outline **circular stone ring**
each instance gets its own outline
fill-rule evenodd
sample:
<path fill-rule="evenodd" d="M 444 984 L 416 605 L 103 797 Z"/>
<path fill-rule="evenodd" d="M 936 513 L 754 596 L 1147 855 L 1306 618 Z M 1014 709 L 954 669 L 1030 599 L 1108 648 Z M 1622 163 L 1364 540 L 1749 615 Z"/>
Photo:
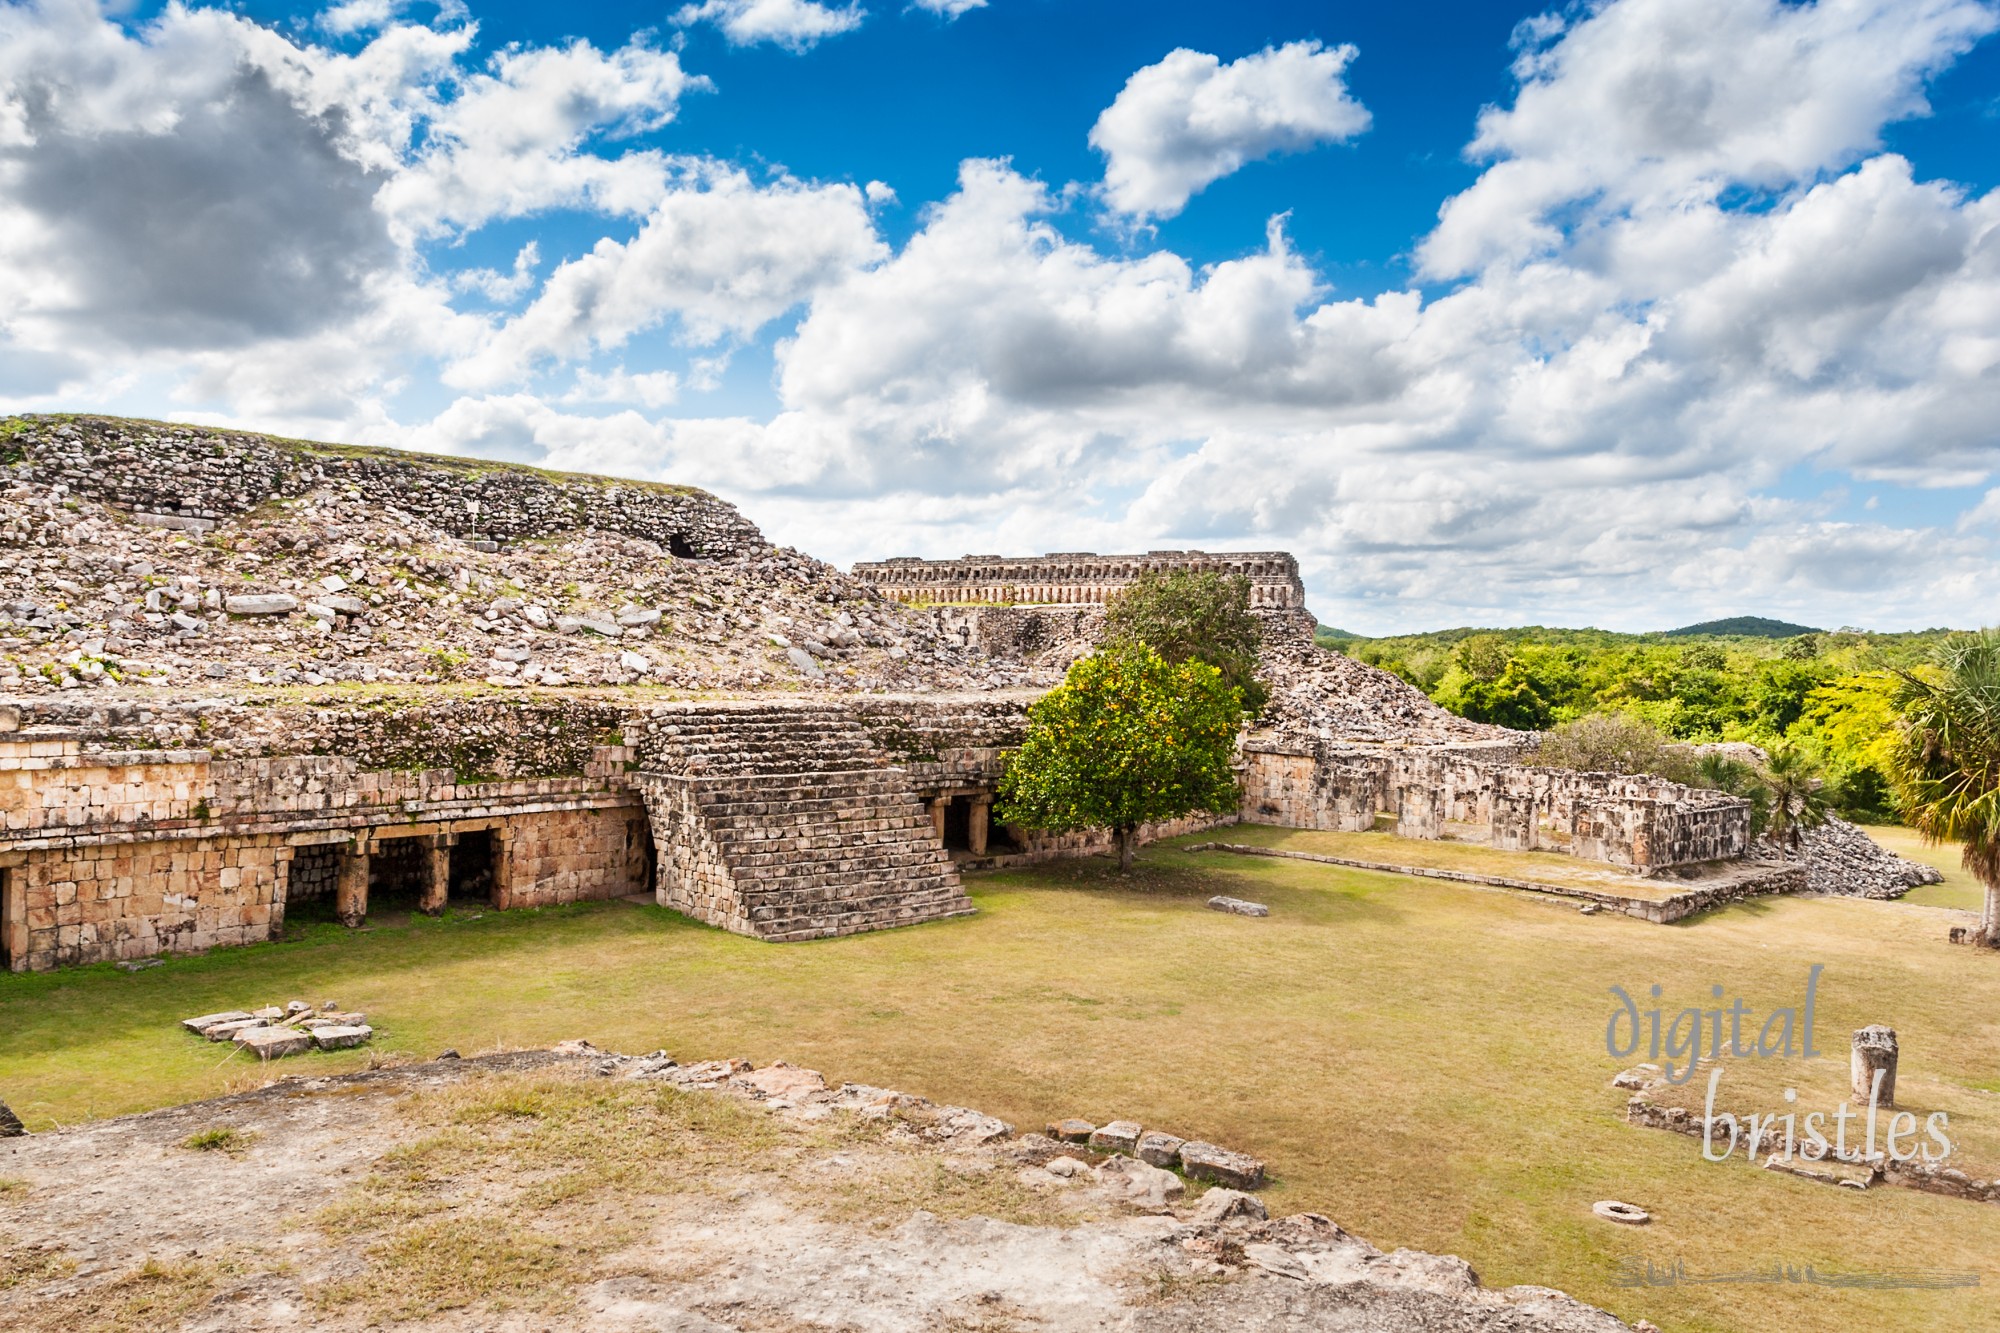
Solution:
<path fill-rule="evenodd" d="M 1650 1215 L 1642 1209 L 1630 1204 L 1613 1200 L 1597 1201 L 1593 1206 L 1593 1213 L 1597 1216 L 1614 1222 L 1631 1225 L 1644 1225 L 1650 1221 Z"/>

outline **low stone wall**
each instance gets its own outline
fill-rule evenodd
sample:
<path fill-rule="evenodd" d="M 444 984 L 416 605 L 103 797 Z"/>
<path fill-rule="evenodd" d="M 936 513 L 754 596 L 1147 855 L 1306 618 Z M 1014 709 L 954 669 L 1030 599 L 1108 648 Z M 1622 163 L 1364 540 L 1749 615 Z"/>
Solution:
<path fill-rule="evenodd" d="M 1240 844 L 1213 842 L 1192 845 L 1184 850 L 1225 852 L 1234 854 L 1301 860 L 1415 877 L 1503 887 L 1589 903 L 1657 924 L 1669 924 L 1721 905 L 1750 898 L 1803 892 L 1806 880 L 1800 868 L 1778 865 L 1754 865 L 1722 884 L 1688 890 L 1659 899 L 1641 898 L 1535 880 L 1499 875 Z"/>
<path fill-rule="evenodd" d="M 678 554 L 718 558 L 762 547 L 761 533 L 731 505 L 697 489 L 557 473 L 472 459 L 317 444 L 190 426 L 82 416 L 27 418 L 11 442 L 25 450 L 28 476 L 113 505 L 140 520 L 199 530 L 268 502 L 329 486 L 426 522 L 460 538 L 501 542 L 589 528 L 653 540 Z"/>

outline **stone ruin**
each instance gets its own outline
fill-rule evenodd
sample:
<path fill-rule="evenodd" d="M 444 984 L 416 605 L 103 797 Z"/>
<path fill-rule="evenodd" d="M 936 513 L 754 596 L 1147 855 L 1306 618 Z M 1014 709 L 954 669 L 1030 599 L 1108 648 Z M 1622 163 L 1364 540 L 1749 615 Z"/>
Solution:
<path fill-rule="evenodd" d="M 1245 575 L 1263 628 L 1270 705 L 1242 740 L 1239 810 L 1141 830 L 1143 838 L 1236 821 L 1366 830 L 1387 816 L 1405 837 L 1474 837 L 1511 850 L 1554 850 L 1646 873 L 1742 855 L 1748 844 L 1746 803 L 1649 779 L 1523 767 L 1531 738 L 1456 718 L 1403 681 L 1314 645 L 1296 561 L 1281 552 L 892 560 L 839 576 L 769 548 L 731 507 L 690 489 L 102 418 L 37 418 L 11 494 L 59 500 L 34 514 L 105 507 L 211 557 L 210 582 L 234 578 L 267 589 L 276 555 L 241 555 L 232 529 L 271 506 L 329 498 L 390 517 L 390 553 L 414 556 L 407 532 L 451 534 L 468 561 L 489 547 L 542 549 L 574 532 L 621 532 L 666 571 L 659 607 L 538 619 L 529 596 L 472 597 L 465 580 L 415 592 L 368 573 L 369 598 L 313 621 L 305 638 L 365 652 L 385 625 L 519 644 L 471 691 L 447 694 L 385 671 L 389 693 L 369 698 L 203 692 L 222 689 L 213 661 L 193 686 L 42 676 L 0 710 L 0 969 L 29 971 L 274 939 L 303 916 L 357 926 L 384 912 L 499 909 L 645 895 L 694 919 L 774 941 L 839 935 L 966 914 L 960 869 L 1110 849 L 1106 829 L 1054 836 L 1000 824 L 992 813 L 1004 755 L 1024 734 L 1028 704 L 1101 629 L 1104 601 L 1147 570 L 1191 568 Z M 143 631 L 197 646 L 219 634 L 261 651 L 296 641 L 295 610 L 239 615 L 176 594 L 181 611 L 119 609 L 152 570 L 110 557 L 59 559 L 83 540 L 60 527 L 0 531 L 0 566 L 110 611 L 112 630 L 15 621 L 16 642 L 48 651 L 81 634 Z M 811 671 L 766 666 L 731 678 L 648 668 L 576 683 L 574 659 L 534 679 L 501 669 L 578 638 L 612 638 L 628 658 L 670 636 L 689 648 L 760 639 L 764 664 L 804 656 Z M 690 699 L 626 688 L 745 682 L 750 692 Z M 777 628 L 823 616 L 804 649 Z M 330 690 L 374 675 L 275 681 Z M 784 580 L 760 621 L 756 579 Z"/>

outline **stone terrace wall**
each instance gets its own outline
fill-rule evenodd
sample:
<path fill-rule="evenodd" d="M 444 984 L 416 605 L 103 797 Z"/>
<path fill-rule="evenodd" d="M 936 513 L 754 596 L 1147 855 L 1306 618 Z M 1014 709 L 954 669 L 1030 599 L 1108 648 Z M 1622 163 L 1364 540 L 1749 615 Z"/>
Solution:
<path fill-rule="evenodd" d="M 1033 557 L 968 556 L 955 560 L 928 561 L 909 556 L 855 565 L 852 573 L 900 601 L 923 603 L 981 603 L 1102 604 L 1144 572 L 1194 570 L 1246 576 L 1251 581 L 1251 605 L 1258 609 L 1286 609 L 1304 606 L 1304 592 L 1295 558 L 1284 552 L 1211 553 L 1198 551 L 1158 551 L 1142 554 L 1059 553 Z"/>
<path fill-rule="evenodd" d="M 679 554 L 722 558 L 764 546 L 760 532 L 732 506 L 698 489 L 561 474 L 467 459 L 309 444 L 201 427 L 87 417 L 26 417 L 6 444 L 24 451 L 28 477 L 123 509 L 142 522 L 199 530 L 268 502 L 332 485 L 468 540 L 502 542 L 589 528 L 656 541 Z"/>

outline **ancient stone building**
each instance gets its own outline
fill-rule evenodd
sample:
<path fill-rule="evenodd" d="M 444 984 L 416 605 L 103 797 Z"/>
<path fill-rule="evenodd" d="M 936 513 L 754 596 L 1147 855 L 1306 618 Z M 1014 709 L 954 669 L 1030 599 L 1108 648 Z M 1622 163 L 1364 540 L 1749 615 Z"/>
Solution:
<path fill-rule="evenodd" d="M 472 903 L 508 908 L 643 895 L 700 921 L 783 942 L 952 918 L 971 911 L 960 868 L 1110 849 L 1108 830 L 1049 835 L 1005 825 L 993 812 L 1005 751 L 1021 742 L 1032 699 L 1099 636 L 1105 600 L 1148 569 L 1212 569 L 1249 578 L 1273 702 L 1242 739 L 1240 810 L 1141 830 L 1158 837 L 1236 820 L 1485 840 L 1512 850 L 1558 850 L 1643 872 L 1744 853 L 1745 803 L 1656 781 L 1522 767 L 1526 738 L 1454 717 L 1396 678 L 1315 646 L 1296 562 L 1287 554 L 1171 552 L 864 564 L 851 577 L 770 546 L 730 505 L 691 489 L 103 418 L 38 418 L 0 437 L 0 630 L 8 630 L 10 700 L 0 700 L 0 969 L 23 971 L 269 940 L 302 916 L 346 922 Z M 492 655 L 452 692 L 410 664 L 375 675 L 349 669 L 396 637 L 441 636 L 424 654 L 440 663 Z M 669 659 L 730 642 L 751 693 L 634 689 L 702 678 Z M 633 561 L 663 568 L 647 606 L 587 601 L 647 579 Z M 338 513 L 338 526 L 272 532 L 269 513 Z M 542 565 L 525 555 L 582 532 L 596 536 Z M 120 643 L 169 651 L 166 664 L 140 669 Z M 854 660 L 901 683 L 890 689 L 841 670 Z"/>
<path fill-rule="evenodd" d="M 1097 555 L 1093 553 L 1060 553 L 1030 557 L 973 556 L 935 561 L 909 557 L 857 564 L 853 572 L 895 599 L 910 603 L 1073 606 L 1102 605 L 1144 572 L 1178 570 L 1211 571 L 1248 578 L 1251 586 L 1251 607 L 1260 610 L 1290 610 L 1304 607 L 1304 592 L 1295 558 L 1286 552 L 1245 552 L 1158 551 L 1140 555 Z"/>

